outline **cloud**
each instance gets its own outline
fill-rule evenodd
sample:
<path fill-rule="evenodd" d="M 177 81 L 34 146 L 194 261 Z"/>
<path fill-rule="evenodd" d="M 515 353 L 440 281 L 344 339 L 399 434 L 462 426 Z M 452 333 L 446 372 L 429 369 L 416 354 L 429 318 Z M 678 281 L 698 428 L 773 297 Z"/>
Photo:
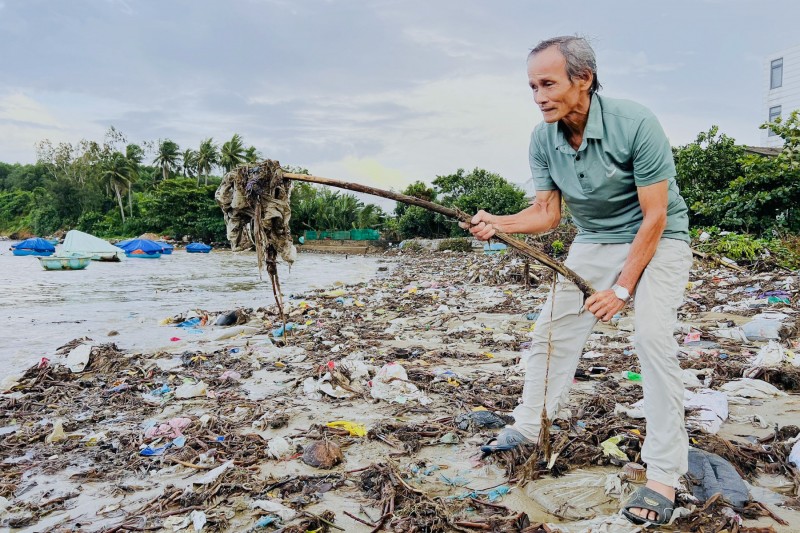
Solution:
<path fill-rule="evenodd" d="M 484 61 L 499 58 L 517 58 L 520 54 L 492 47 L 488 47 L 483 43 L 472 42 L 462 38 L 447 36 L 439 31 L 421 28 L 411 27 L 403 29 L 403 33 L 411 43 L 437 49 L 447 56 L 454 58 L 462 58 L 477 61 Z"/>
<path fill-rule="evenodd" d="M 656 73 L 672 72 L 680 69 L 685 65 L 680 62 L 654 62 L 650 60 L 645 52 L 626 52 L 615 50 L 607 50 L 603 53 L 601 73 L 605 74 L 624 75 L 628 75 L 632 74 L 641 76 Z"/>
<path fill-rule="evenodd" d="M 797 3 L 781 2 L 783 17 L 772 21 L 764 10 L 738 1 L 729 12 L 707 4 L 692 4 L 693 17 L 685 18 L 688 4 L 660 6 L 658 13 L 636 9 L 632 0 L 616 11 L 588 1 L 565 19 L 562 8 L 541 6 L 522 0 L 490 4 L 468 0 L 406 1 L 247 0 L 174 2 L 115 0 L 71 3 L 50 2 L 46 11 L 37 3 L 0 1 L 1 55 L 5 62 L 0 87 L 0 137 L 0 160 L 33 160 L 32 139 L 99 138 L 110 124 L 136 139 L 172 138 L 183 147 L 196 147 L 204 136 L 226 141 L 235 131 L 266 155 L 334 178 L 351 176 L 400 189 L 412 181 L 479 165 L 520 183 L 528 178 L 527 149 L 529 130 L 540 119 L 525 84 L 524 57 L 531 44 L 554 34 L 596 34 L 600 77 L 608 97 L 626 97 L 646 104 L 660 117 L 673 142 L 686 142 L 715 122 L 741 141 L 756 144 L 761 101 L 762 54 L 796 41 Z M 722 30 L 707 24 L 708 16 L 723 17 Z M 708 69 L 708 51 L 713 51 L 715 69 Z M 728 34 L 742 37 L 726 41 Z"/>
<path fill-rule="evenodd" d="M 348 155 L 334 159 L 310 162 L 306 165 L 315 173 L 334 178 L 347 179 L 357 178 L 364 183 L 399 191 L 418 179 L 429 182 L 437 176 L 449 174 L 460 168 L 480 167 L 499 173 L 511 181 L 524 182 L 529 176 L 527 153 L 530 131 L 540 117 L 533 104 L 523 74 L 506 76 L 473 76 L 455 77 L 421 85 L 408 92 L 388 92 L 358 97 L 371 102 L 392 102 L 406 111 L 381 128 L 360 128 L 356 121 L 341 132 L 357 146 L 368 138 L 377 145 L 367 156 Z"/>
<path fill-rule="evenodd" d="M 20 92 L 11 92 L 0 96 L 0 123 L 5 122 L 14 122 L 23 125 L 63 129 L 63 124 L 52 115 L 51 112 L 38 102 Z"/>

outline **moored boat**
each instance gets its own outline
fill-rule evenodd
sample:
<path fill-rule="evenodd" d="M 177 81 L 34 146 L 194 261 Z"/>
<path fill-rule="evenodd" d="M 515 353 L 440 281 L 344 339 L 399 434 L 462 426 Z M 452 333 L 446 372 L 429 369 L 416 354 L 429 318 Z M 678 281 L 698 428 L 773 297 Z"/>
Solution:
<path fill-rule="evenodd" d="M 12 246 L 13 254 L 15 256 L 51 256 L 55 251 L 55 246 L 46 240 L 37 237 L 24 240 L 16 245 Z"/>
<path fill-rule="evenodd" d="M 156 241 L 157 243 L 158 244 L 162 246 L 162 255 L 171 255 L 173 251 L 174 247 L 174 246 L 170 244 L 163 241 Z"/>
<path fill-rule="evenodd" d="M 57 256 L 44 257 L 38 257 L 40 263 L 45 270 L 81 270 L 86 268 L 91 261 L 90 256 L 79 256 L 75 255 L 63 256 Z"/>
<path fill-rule="evenodd" d="M 126 252 L 125 256 L 129 258 L 148 259 L 156 259 L 161 257 L 161 252 L 147 252 L 140 250 L 135 250 L 131 252 Z"/>
<path fill-rule="evenodd" d="M 191 253 L 208 253 L 211 251 L 212 247 L 203 243 L 192 243 L 186 246 L 186 252 Z"/>
<path fill-rule="evenodd" d="M 116 245 L 125 251 L 125 255 L 130 258 L 155 259 L 161 257 L 163 248 L 159 243 L 146 239 L 134 239 L 123 243 L 119 243 Z"/>
<path fill-rule="evenodd" d="M 126 255 L 122 248 L 113 245 L 102 239 L 86 233 L 76 230 L 71 230 L 66 235 L 62 249 L 63 256 L 89 256 L 91 260 L 100 261 L 119 261 Z"/>

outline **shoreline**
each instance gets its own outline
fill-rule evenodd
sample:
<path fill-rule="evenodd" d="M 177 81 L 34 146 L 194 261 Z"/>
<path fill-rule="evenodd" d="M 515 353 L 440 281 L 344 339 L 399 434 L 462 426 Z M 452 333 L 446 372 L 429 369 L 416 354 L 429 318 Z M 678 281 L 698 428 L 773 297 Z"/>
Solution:
<path fill-rule="evenodd" d="M 384 254 L 398 262 L 391 275 L 355 285 L 334 286 L 285 299 L 290 338 L 280 337 L 281 322 L 273 309 L 262 309 L 202 338 L 144 353 L 127 352 L 109 343 L 91 348 L 86 369 L 74 373 L 64 366 L 77 343 L 43 368 L 30 367 L 12 390 L 0 395 L 0 463 L 0 525 L 24 531 L 60 530 L 104 531 L 161 527 L 164 531 L 205 521 L 206 530 L 241 531 L 261 526 L 263 531 L 330 528 L 319 516 L 350 532 L 374 530 L 343 512 L 377 525 L 388 489 L 395 491 L 393 526 L 468 523 L 485 523 L 499 509 L 474 503 L 468 511 L 469 498 L 506 507 L 503 516 L 526 512 L 530 523 L 546 522 L 561 531 L 612 516 L 629 483 L 622 481 L 620 495 L 589 494 L 599 502 L 591 519 L 582 509 L 555 510 L 564 480 L 582 479 L 587 494 L 598 491 L 585 480 L 617 478 L 621 468 L 596 451 L 586 459 L 570 447 L 553 467 L 570 473 L 564 478 L 544 477 L 523 487 L 508 482 L 519 472 L 518 458 L 478 458 L 475 452 L 494 432 L 475 408 L 508 416 L 521 391 L 524 376 L 517 362 L 550 285 L 525 288 L 513 282 L 515 265 L 512 257 L 454 253 L 409 253 Z M 613 413 L 615 403 L 630 406 L 641 396 L 641 386 L 622 377 L 624 370 L 639 371 L 631 354 L 629 322 L 624 316 L 614 325 L 598 325 L 585 350 L 604 354 L 597 359 L 581 359 L 570 403 L 572 413 L 557 424 L 578 442 L 592 443 L 617 427 L 644 429 L 642 421 Z M 733 303 L 745 300 L 750 279 L 732 280 L 732 272 L 695 268 L 680 321 L 701 333 L 706 345 L 680 341 L 684 369 L 714 368 L 711 389 L 733 380 L 765 342 L 740 342 L 712 336 L 720 323 L 748 321 L 749 308 L 711 313 L 717 292 L 725 292 Z M 694 446 L 710 448 L 717 438 L 740 442 L 742 433 L 765 438 L 774 426 L 789 425 L 800 406 L 795 395 L 738 400 L 716 437 L 693 428 Z M 773 511 L 789 522 L 788 529 L 766 518 L 744 522 L 789 531 L 800 527 L 800 513 L 778 506 Z M 786 275 L 776 273 L 755 279 L 764 292 L 776 288 Z M 622 449 L 635 461 L 638 443 L 627 436 Z M 341 455 L 344 461 L 326 469 L 310 466 Z M 357 426 L 327 427 L 336 420 L 364 425 L 365 436 Z M 334 443 L 339 449 L 320 454 L 317 442 Z M 723 521 L 722 507 L 713 506 L 711 518 Z M 751 473 L 748 482 L 764 484 L 763 474 Z M 592 375 L 590 367 L 607 366 L 604 375 Z M 436 514 L 434 501 L 450 514 L 450 518 Z M 605 406 L 588 415 L 588 406 Z"/>

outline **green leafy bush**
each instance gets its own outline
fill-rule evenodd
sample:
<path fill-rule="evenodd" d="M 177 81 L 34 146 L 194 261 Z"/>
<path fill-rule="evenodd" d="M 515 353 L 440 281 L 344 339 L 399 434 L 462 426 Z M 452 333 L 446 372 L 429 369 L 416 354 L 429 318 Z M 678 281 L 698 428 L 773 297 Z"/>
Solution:
<path fill-rule="evenodd" d="M 471 240 L 467 238 L 453 238 L 449 239 L 446 239 L 440 242 L 438 246 L 438 251 L 443 251 L 447 250 L 459 252 L 472 252 L 472 247 Z"/>
<path fill-rule="evenodd" d="M 420 243 L 413 240 L 407 240 L 402 242 L 402 250 L 406 252 L 421 252 L 425 249 Z"/>
<path fill-rule="evenodd" d="M 706 228 L 694 228 L 691 232 L 694 248 L 702 252 L 715 254 L 724 257 L 746 264 L 762 263 L 767 266 L 774 265 L 795 270 L 800 264 L 800 241 L 797 237 L 761 238 L 753 235 L 722 231 L 716 227 L 708 227 Z M 698 240 L 703 233 L 709 236 L 703 241 Z"/>

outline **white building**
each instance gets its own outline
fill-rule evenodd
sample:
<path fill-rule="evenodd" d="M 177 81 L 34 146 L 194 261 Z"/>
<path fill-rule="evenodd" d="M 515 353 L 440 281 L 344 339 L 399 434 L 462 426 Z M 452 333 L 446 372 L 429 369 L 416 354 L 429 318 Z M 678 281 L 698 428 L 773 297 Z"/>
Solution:
<path fill-rule="evenodd" d="M 765 61 L 762 80 L 765 88 L 762 112 L 763 122 L 771 121 L 778 117 L 788 117 L 791 111 L 800 109 L 800 45 L 769 55 Z M 782 139 L 769 130 L 762 130 L 762 146 L 769 147 L 777 147 L 782 146 Z"/>

